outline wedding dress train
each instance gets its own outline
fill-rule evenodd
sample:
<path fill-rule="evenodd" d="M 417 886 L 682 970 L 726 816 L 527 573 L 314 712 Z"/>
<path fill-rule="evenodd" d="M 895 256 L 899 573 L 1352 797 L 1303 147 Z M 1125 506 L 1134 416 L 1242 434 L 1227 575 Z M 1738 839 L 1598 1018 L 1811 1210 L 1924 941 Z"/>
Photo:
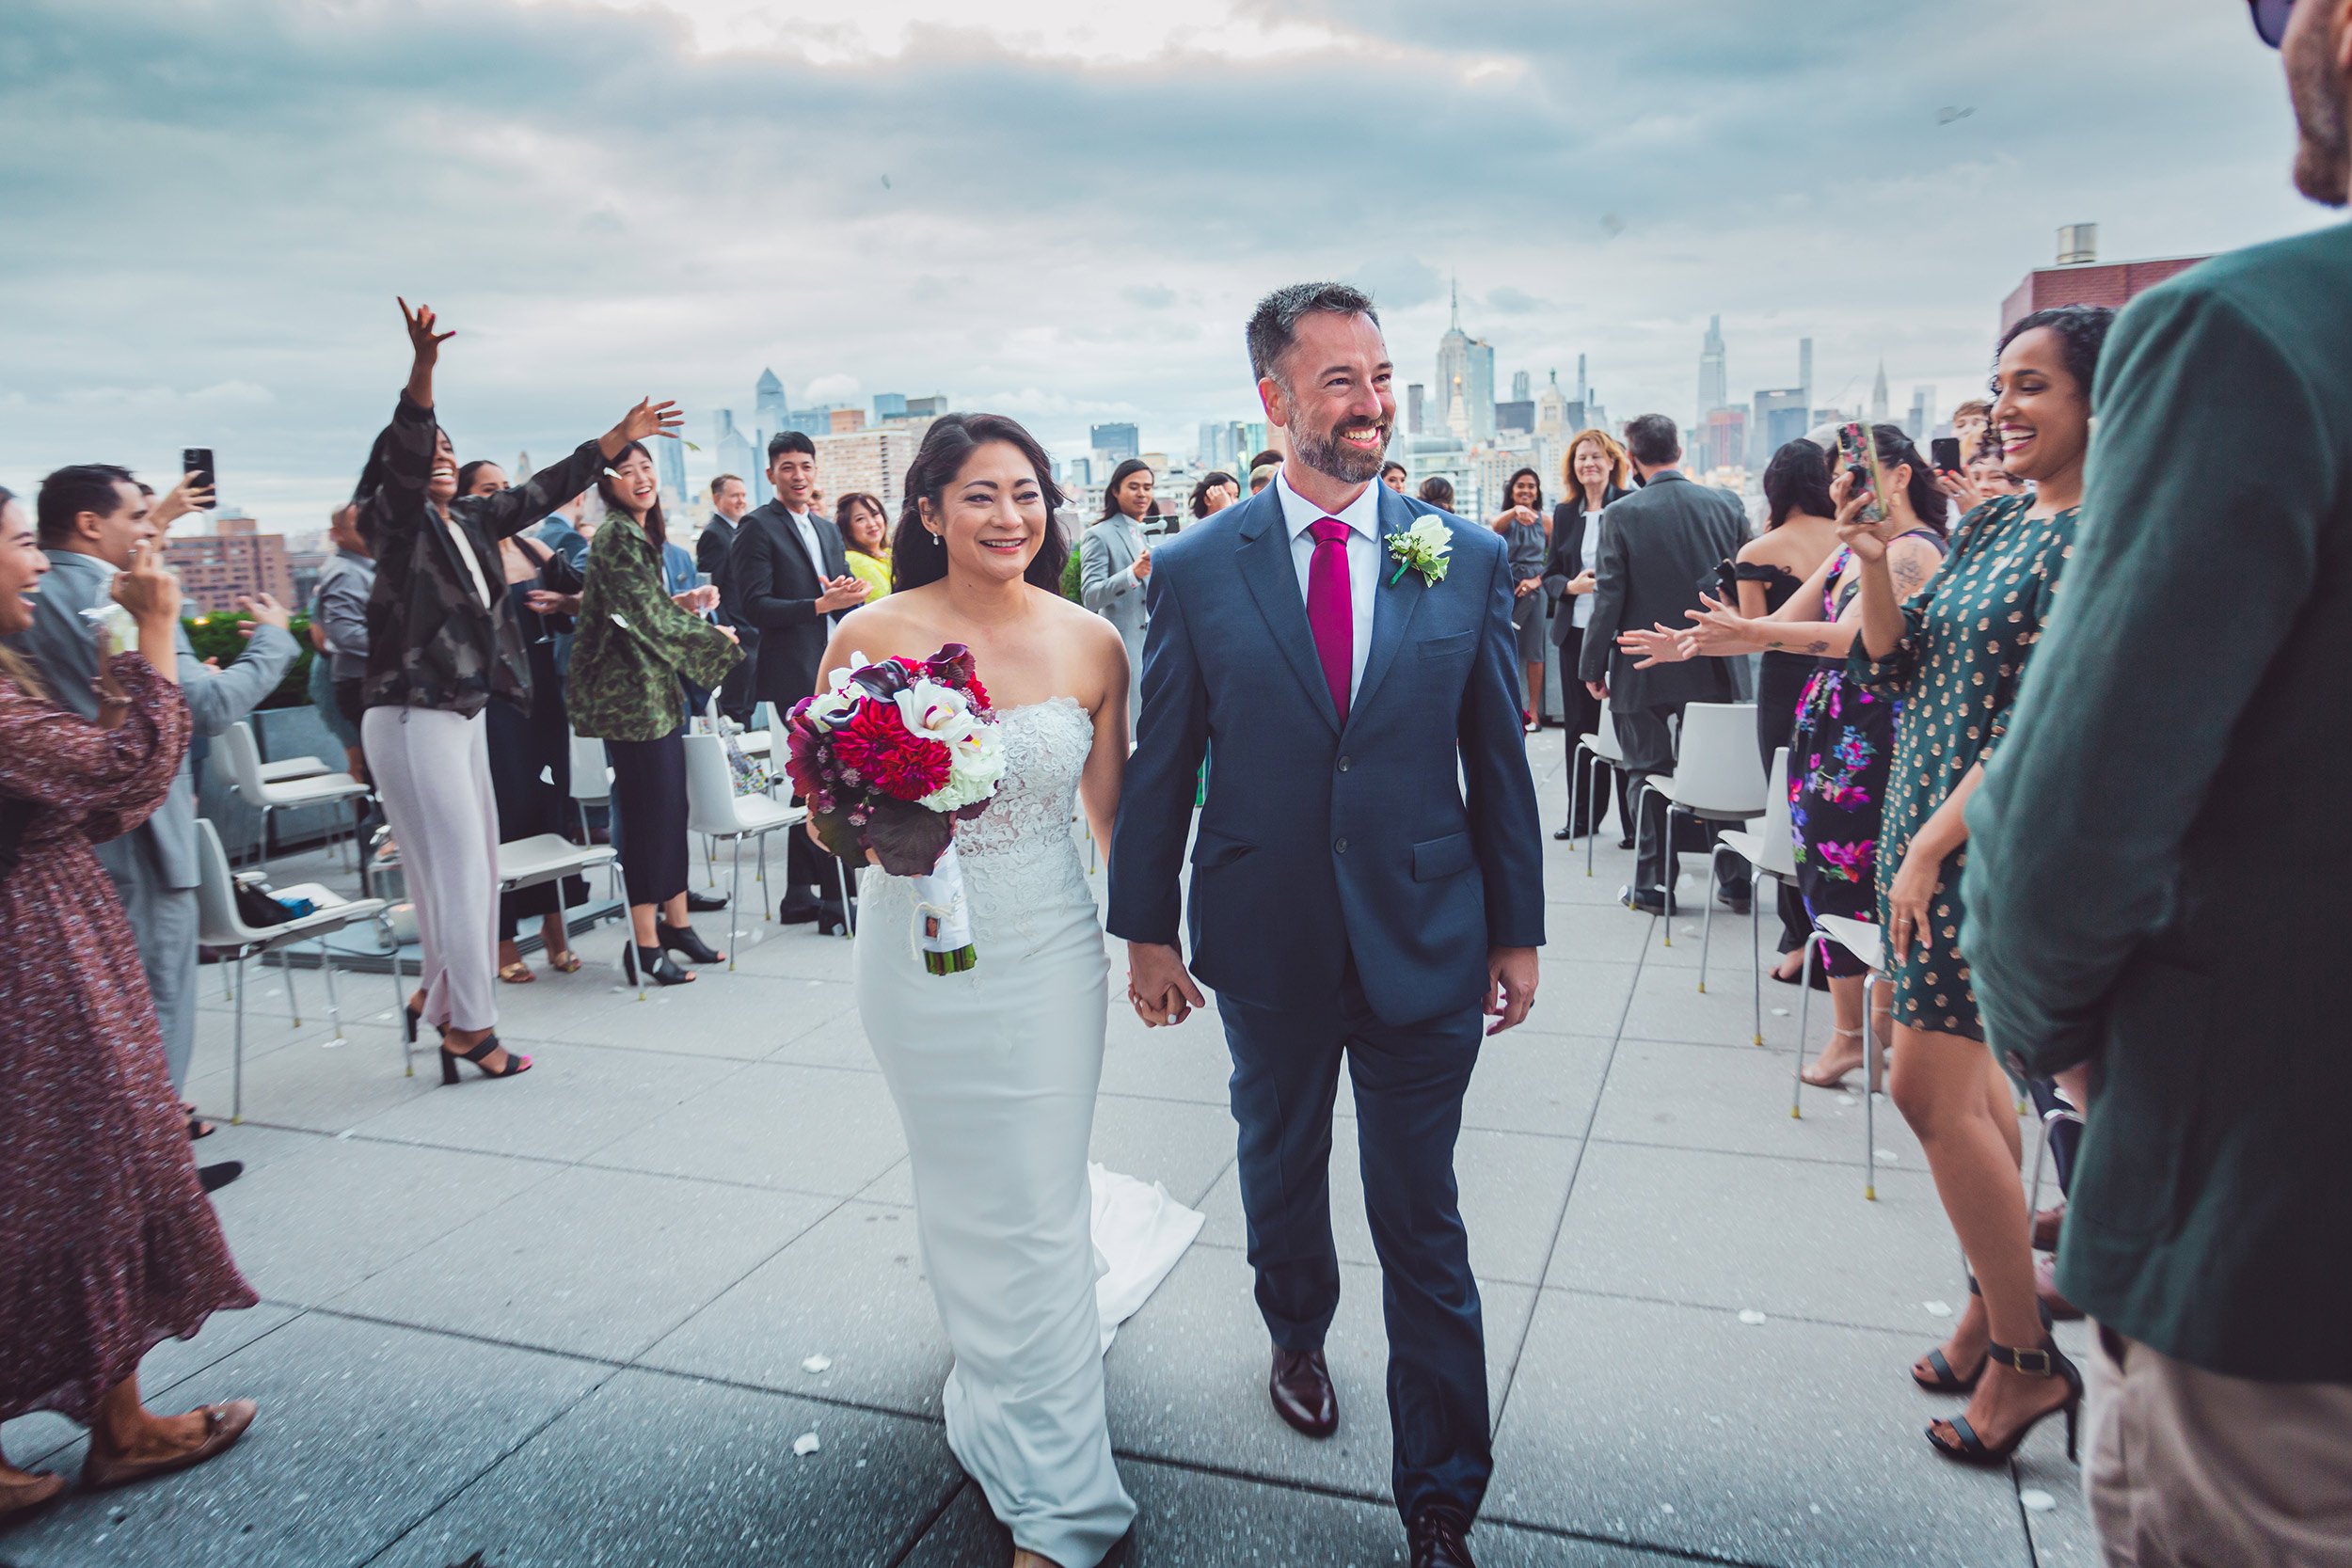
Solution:
<path fill-rule="evenodd" d="M 1075 787 L 1094 737 L 1091 718 L 1072 699 L 1003 710 L 1009 768 L 994 802 L 956 834 L 979 958 L 975 970 L 943 976 L 927 973 L 911 942 L 915 902 L 905 879 L 866 873 L 853 974 L 862 1020 L 902 1120 L 911 1159 L 923 1259 L 955 1358 L 943 1393 L 948 1444 L 1020 1545 L 1068 1568 L 1092 1568 L 1127 1529 L 1136 1510 L 1117 1475 L 1105 1424 L 1103 1355 L 1119 1321 L 1138 1307 L 1199 1231 L 1201 1217 L 1154 1187 L 1089 1165 L 1088 1151 L 1104 1043 L 1108 967 L 1096 905 L 1070 830 Z"/>

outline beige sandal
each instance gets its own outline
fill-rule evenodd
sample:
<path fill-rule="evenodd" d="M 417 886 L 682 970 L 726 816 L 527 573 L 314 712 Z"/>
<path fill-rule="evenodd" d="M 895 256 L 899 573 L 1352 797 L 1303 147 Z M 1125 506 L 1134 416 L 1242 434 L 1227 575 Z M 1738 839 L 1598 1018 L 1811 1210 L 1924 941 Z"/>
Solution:
<path fill-rule="evenodd" d="M 153 1460 L 135 1460 L 103 1454 L 94 1443 L 90 1446 L 82 1471 L 82 1484 L 88 1489 L 105 1489 L 172 1473 L 204 1463 L 235 1445 L 249 1427 L 259 1411 L 256 1402 L 248 1399 L 200 1408 L 207 1424 L 206 1438 L 196 1447 L 180 1454 Z"/>
<path fill-rule="evenodd" d="M 533 983 L 537 977 L 525 961 L 519 960 L 502 965 L 497 970 L 498 976 L 501 981 L 511 984 Z"/>

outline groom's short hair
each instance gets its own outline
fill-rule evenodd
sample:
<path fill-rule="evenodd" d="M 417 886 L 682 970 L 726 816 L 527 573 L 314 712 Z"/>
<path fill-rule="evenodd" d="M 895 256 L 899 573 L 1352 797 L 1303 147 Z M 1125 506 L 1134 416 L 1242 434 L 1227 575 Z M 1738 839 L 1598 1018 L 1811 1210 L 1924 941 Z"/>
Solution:
<path fill-rule="evenodd" d="M 1352 286 L 1332 280 L 1290 285 L 1271 292 L 1259 302 L 1246 328 L 1246 338 L 1255 378 L 1279 377 L 1275 368 L 1295 341 L 1299 321 L 1311 312 L 1368 316 L 1377 327 L 1378 318 L 1370 295 Z"/>

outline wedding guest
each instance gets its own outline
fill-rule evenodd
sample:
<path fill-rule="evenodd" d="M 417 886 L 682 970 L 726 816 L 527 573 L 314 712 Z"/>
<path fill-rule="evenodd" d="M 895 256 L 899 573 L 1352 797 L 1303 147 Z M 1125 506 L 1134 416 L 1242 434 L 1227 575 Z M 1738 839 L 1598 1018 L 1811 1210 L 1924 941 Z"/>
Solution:
<path fill-rule="evenodd" d="M 835 505 L 835 524 L 842 541 L 845 562 L 851 576 L 867 584 L 869 604 L 891 593 L 891 561 L 888 537 L 889 522 L 881 499 L 869 493 L 853 492 L 844 495 Z"/>
<path fill-rule="evenodd" d="M 465 498 L 483 498 L 494 495 L 508 487 L 506 473 L 501 466 L 490 460 L 473 460 L 461 466 L 458 475 L 458 496 Z"/>
<path fill-rule="evenodd" d="M 2352 1146 L 2343 1130 L 2352 1069 L 2335 1017 L 2352 942 L 2344 910 L 2344 760 L 2352 750 L 2352 500 L 2344 480 L 2352 426 L 2352 230 L 2340 224 L 2204 261 L 2130 304 L 2103 354 L 2077 556 L 1996 755 L 1966 813 L 1972 847 L 1963 889 L 1973 917 L 1962 935 L 1994 1048 L 2035 1074 L 2086 1069 L 2098 1085 L 2059 1245 L 2058 1284 L 2093 1318 L 2087 1493 L 2112 1568 L 2342 1562 L 2352 1515 L 2352 1342 L 2347 1342 L 2342 1236 L 2352 1233 Z M 2331 208 L 2352 197 L 2352 36 L 2342 7 L 2303 4 L 2285 17 L 2284 52 L 2300 138 L 2296 182 Z M 2313 856 L 2315 909 L 2281 901 L 2294 856 Z M 2221 635 L 2183 637 L 2187 614 Z M 2287 8 L 2264 6 L 2256 19 L 2276 28 Z"/>
<path fill-rule="evenodd" d="M 1241 483 L 1232 474 L 1213 470 L 1197 483 L 1190 498 L 1189 509 L 1195 521 L 1203 520 L 1237 501 L 1241 495 Z"/>
<path fill-rule="evenodd" d="M 1597 730 L 1600 705 L 1578 675 L 1584 633 L 1592 616 L 1595 578 L 1591 566 L 1602 509 L 1630 492 L 1631 469 L 1622 446 L 1604 431 L 1587 428 L 1572 437 L 1563 467 L 1565 497 L 1554 509 L 1545 572 L 1546 590 L 1558 601 L 1551 623 L 1561 673 L 1568 771 L 1569 816 L 1553 837 L 1566 842 L 1593 832 L 1608 803 L 1613 768 L 1603 768 L 1588 779 L 1579 764 L 1579 738 Z M 1629 802 L 1619 790 L 1617 807 L 1623 847 L 1632 847 Z M 1591 799 L 1580 798 L 1589 787 Z"/>
<path fill-rule="evenodd" d="M 1400 495 L 1406 493 L 1409 481 L 1408 471 L 1402 463 L 1391 461 L 1383 465 L 1380 476 L 1380 482 L 1392 492 Z"/>
<path fill-rule="evenodd" d="M 1973 1275 L 1970 1307 L 1933 1363 L 1914 1367 L 1922 1384 L 1975 1388 L 1965 1416 L 1931 1423 L 1927 1434 L 1939 1454 L 1974 1465 L 2002 1462 L 2039 1420 L 2063 1411 L 2072 1439 L 2082 1374 L 2045 1335 L 2036 1296 L 2011 1087 L 1990 1053 L 1960 934 L 1967 920 L 1961 879 L 1969 848 L 1964 809 L 2002 736 L 2076 536 L 2094 372 L 2112 311 L 2073 305 L 2028 314 L 2003 335 L 1995 371 L 1994 418 L 2010 473 L 2035 483 L 2035 495 L 1991 501 L 1962 520 L 1946 564 L 1918 594 L 1901 596 L 1889 571 L 1887 544 L 1911 523 L 1896 507 L 1877 527 L 1840 518 L 1843 540 L 1861 562 L 1861 634 L 1848 667 L 1855 682 L 1874 694 L 1901 700 L 1881 831 L 1879 910 L 1894 971 L 1894 1042 L 1889 1092 L 1918 1138 Z"/>
<path fill-rule="evenodd" d="M 1540 476 L 1532 468 L 1520 468 L 1511 475 L 1504 487 L 1507 505 L 1489 524 L 1504 539 L 1514 585 L 1513 623 L 1516 653 L 1521 677 L 1523 725 L 1529 734 L 1538 732 L 1544 698 L 1545 594 L 1543 574 L 1550 539 L 1544 514 Z"/>
<path fill-rule="evenodd" d="M 1858 686 L 1844 666 L 1860 627 L 1860 562 L 1840 546 L 1766 615 L 1751 615 L 1708 597 L 1683 632 L 1629 632 L 1620 644 L 1665 663 L 1701 655 L 1737 658 L 1754 653 L 1802 659 L 1810 672 L 1791 720 L 1789 790 L 1802 936 L 1817 915 L 1830 914 L 1870 922 L 1877 920 L 1878 843 L 1899 703 Z M 1889 568 L 1898 595 L 1906 598 L 1928 581 L 1944 559 L 1946 500 L 1938 477 L 1899 426 L 1881 423 L 1872 431 L 1889 494 L 1883 503 L 1905 527 L 1887 547 Z M 1815 1087 L 1833 1088 L 1866 1062 L 1867 964 L 1836 945 L 1827 945 L 1816 962 L 1834 1001 L 1832 1036 L 1801 1076 Z M 1807 483 L 1820 467 L 1812 442 L 1800 440 L 1775 455 L 1793 458 L 1792 471 Z M 1832 528 L 1850 483 L 1843 477 L 1815 499 Z M 1883 1007 L 1867 1022 L 1879 1038 L 1886 1038 L 1890 1018 Z M 1951 1374 L 1930 1357 L 1937 1386 Z"/>
<path fill-rule="evenodd" d="M 584 491 L 551 511 L 532 531 L 535 537 L 562 554 L 576 571 L 584 569 L 589 539 L 586 521 L 586 495 Z"/>
<path fill-rule="evenodd" d="M 412 311 L 401 304 L 412 356 L 407 383 L 359 481 L 361 522 L 378 562 L 369 610 L 369 649 L 362 734 L 416 911 L 421 962 L 421 984 L 405 1009 L 405 1026 L 412 1040 L 421 1021 L 439 1030 L 443 1083 L 456 1083 L 459 1060 L 471 1061 L 485 1077 L 505 1078 L 528 1069 L 532 1058 L 503 1049 L 495 1033 L 497 813 L 488 766 L 485 707 L 493 700 L 521 705 L 530 697 L 530 665 L 496 544 L 547 517 L 562 498 L 581 494 L 609 463 L 643 436 L 673 432 L 679 418 L 670 404 L 641 401 L 612 429 L 516 486 L 482 498 L 460 498 L 450 442 L 434 420 L 434 376 L 443 334 L 428 306 Z"/>
<path fill-rule="evenodd" d="M 1580 673 L 1595 698 L 1612 698 L 1612 719 L 1623 752 L 1625 787 L 1636 794 L 1638 849 L 1634 881 L 1624 895 L 1628 907 L 1648 913 L 1673 913 L 1677 845 L 1666 844 L 1666 801 L 1639 788 L 1642 779 L 1674 772 L 1677 750 L 1672 731 L 1688 703 L 1736 701 L 1739 688 L 1728 668 L 1718 662 L 1644 670 L 1615 645 L 1620 629 L 1680 626 L 1700 604 L 1700 582 L 1738 550 L 1747 531 L 1744 512 L 1722 491 L 1692 483 L 1677 467 L 1682 454 L 1678 427 L 1670 417 L 1652 413 L 1629 422 L 1626 446 L 1644 488 L 1608 507 L 1597 546 L 1595 608 L 1581 656 Z M 1722 895 L 1740 912 L 1746 911 L 1746 885 L 1724 863 Z"/>
<path fill-rule="evenodd" d="M 1255 496 L 1269 484 L 1279 470 L 1279 464 L 1262 464 L 1251 467 L 1248 476 L 1248 488 L 1250 495 Z"/>
<path fill-rule="evenodd" d="M 1766 532 L 1742 546 L 1735 560 L 1740 614 L 1757 621 L 1787 605 L 1838 548 L 1823 451 L 1801 438 L 1779 449 L 1768 464 L 1761 483 L 1767 505 Z M 1758 661 L 1756 689 L 1758 750 L 1769 772 L 1774 752 L 1792 743 L 1799 705 L 1821 661 L 1806 654 L 1767 648 Z M 1777 897 L 1782 928 L 1778 949 L 1784 959 L 1773 971 L 1773 978 L 1791 983 L 1801 978 L 1803 945 L 1812 925 L 1799 889 L 1782 883 Z M 1798 777 L 1805 759 L 1791 754 L 1791 780 Z"/>
<path fill-rule="evenodd" d="M 679 679 L 707 688 L 741 657 L 729 630 L 700 618 L 719 598 L 715 587 L 670 593 L 660 565 L 665 528 L 653 460 L 641 442 L 632 440 L 612 457 L 597 485 L 607 517 L 592 543 L 568 689 L 573 722 L 582 736 L 605 739 L 612 769 L 618 842 L 632 928 L 622 969 L 633 985 L 643 976 L 666 987 L 697 978 L 669 956 L 675 951 L 697 965 L 725 961 L 692 930 L 688 911 L 688 806 Z"/>
<path fill-rule="evenodd" d="M 492 703 L 485 709 L 486 752 L 501 843 L 549 834 L 568 837 L 573 816 L 570 793 L 570 724 L 564 684 L 554 659 L 555 637 L 573 628 L 573 619 L 558 608 L 564 600 L 576 605 L 583 581 L 562 556 L 527 531 L 506 536 L 499 546 L 504 598 L 514 607 L 531 673 L 526 704 Z M 521 921 L 540 920 L 542 951 L 551 971 L 567 974 L 581 969 L 582 961 L 571 948 L 563 911 L 585 905 L 590 893 L 583 878 L 501 893 L 497 974 L 504 984 L 531 983 L 535 977 L 517 946 Z"/>
<path fill-rule="evenodd" d="M 1452 483 L 1441 476 L 1431 476 L 1423 481 L 1419 490 L 1419 499 L 1427 503 L 1448 511 L 1453 509 L 1454 502 L 1454 490 Z"/>
<path fill-rule="evenodd" d="M 359 525 L 359 507 L 348 502 L 331 515 L 327 537 L 335 551 L 322 569 L 310 606 L 311 632 L 321 642 L 322 657 L 314 659 L 314 668 L 327 669 L 331 705 L 346 732 L 346 768 L 357 779 L 367 780 L 364 754 L 358 736 L 364 707 L 362 692 L 369 642 L 366 614 L 375 573 L 374 561 Z"/>
<path fill-rule="evenodd" d="M 151 509 L 126 470 L 107 466 L 77 466 L 58 470 L 43 481 L 37 503 L 39 538 L 54 565 L 17 648 L 30 659 L 55 702 L 84 718 L 97 718 L 97 655 L 85 611 L 105 606 L 112 579 L 129 565 L 139 544 L 162 540 L 171 521 L 211 496 L 190 474 Z M 167 1071 L 175 1086 L 185 1086 L 196 1033 L 199 871 L 194 769 L 183 759 L 177 779 L 161 802 L 95 847 L 127 912 L 160 1022 Z M 223 735 L 276 689 L 299 654 L 287 610 L 267 594 L 237 600 L 252 628 L 245 649 L 227 668 L 212 669 L 198 657 L 183 627 L 174 623 L 175 679 L 197 735 Z M 199 1135 L 209 1129 L 191 1118 L 190 1131 Z"/>
<path fill-rule="evenodd" d="M 0 646 L 0 1423 L 51 1410 L 89 1429 L 84 1485 L 115 1486 L 199 1464 L 233 1446 L 256 1418 L 255 1402 L 243 1398 L 165 1418 L 144 1407 L 137 1376 L 146 1351 L 167 1338 L 194 1336 L 215 1311 L 253 1307 L 259 1300 L 235 1267 L 198 1173 L 131 925 L 92 845 L 128 832 L 177 788 L 193 718 L 177 684 L 180 594 L 153 540 L 137 540 L 105 590 L 135 626 L 138 651 L 91 658 L 93 715 L 66 707 L 25 658 Z M 46 562 L 22 504 L 0 489 L 0 635 L 16 639 L 30 628 Z M 62 1477 L 16 1469 L 0 1454 L 0 1524 L 59 1495 Z"/>
<path fill-rule="evenodd" d="M 850 573 L 838 529 L 816 511 L 816 451 L 809 436 L 787 430 L 770 437 L 768 477 L 775 499 L 742 518 L 720 584 L 723 610 L 734 624 L 757 628 L 757 662 L 751 694 L 782 714 L 817 689 L 818 663 L 834 620 L 870 596 L 870 586 Z M 847 928 L 849 913 L 834 892 L 836 865 L 800 834 L 787 834 L 786 891 L 776 916 L 784 924 L 818 923 L 820 932 Z"/>
<path fill-rule="evenodd" d="M 1152 505 L 1154 476 L 1150 467 L 1132 457 L 1116 466 L 1105 488 L 1103 515 L 1081 536 L 1080 548 L 1081 604 L 1108 620 L 1120 632 L 1128 651 L 1130 668 L 1129 697 L 1131 731 L 1140 707 L 1141 662 L 1147 620 L 1145 589 L 1152 568 L 1152 549 L 1141 526 Z"/>
<path fill-rule="evenodd" d="M 1996 437 L 1989 437 L 1979 443 L 1976 455 L 1966 466 L 1965 477 L 1980 501 L 2025 494 L 2027 488 L 2025 483 L 2011 476 L 2005 467 Z"/>
<path fill-rule="evenodd" d="M 723 582 L 728 556 L 750 506 L 749 489 L 740 476 L 721 473 L 709 484 L 712 515 L 697 536 L 695 553 L 699 572 L 714 585 Z M 752 689 L 756 669 L 757 627 L 736 618 L 723 600 L 716 620 L 735 629 L 743 657 L 727 674 L 720 688 L 721 711 L 739 724 L 749 724 L 757 700 Z"/>
<path fill-rule="evenodd" d="M 1284 460 L 1283 452 L 1270 448 L 1262 451 L 1251 458 L 1249 467 L 1253 472 L 1262 467 L 1279 468 Z"/>
<path fill-rule="evenodd" d="M 1963 468 L 1973 465 L 1983 447 L 1989 429 L 1991 404 L 1983 400 L 1966 400 L 1956 405 L 1951 418 L 1952 432 L 1959 442 Z"/>

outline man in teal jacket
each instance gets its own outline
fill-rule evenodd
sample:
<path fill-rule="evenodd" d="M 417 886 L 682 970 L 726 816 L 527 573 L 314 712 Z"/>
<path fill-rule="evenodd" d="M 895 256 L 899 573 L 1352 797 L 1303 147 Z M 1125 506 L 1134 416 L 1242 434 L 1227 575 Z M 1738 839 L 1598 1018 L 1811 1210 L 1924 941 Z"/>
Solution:
<path fill-rule="evenodd" d="M 2112 330 L 2100 368 L 2085 506 L 2066 592 L 2028 673 L 2008 737 L 1970 807 L 1964 947 L 1994 1050 L 2033 1074 L 2089 1064 L 2094 1091 L 2065 1220 L 2058 1283 L 2098 1323 L 2087 1486 L 2111 1564 L 2348 1562 L 2352 1553 L 2352 1060 L 2344 1016 L 2352 968 L 2352 228 L 2341 226 L 2210 261 L 2132 303 Z M 2306 195 L 2337 207 L 2352 193 L 2352 0 L 2260 0 L 2255 20 L 2283 47 L 2302 139 L 2296 175 Z"/>

